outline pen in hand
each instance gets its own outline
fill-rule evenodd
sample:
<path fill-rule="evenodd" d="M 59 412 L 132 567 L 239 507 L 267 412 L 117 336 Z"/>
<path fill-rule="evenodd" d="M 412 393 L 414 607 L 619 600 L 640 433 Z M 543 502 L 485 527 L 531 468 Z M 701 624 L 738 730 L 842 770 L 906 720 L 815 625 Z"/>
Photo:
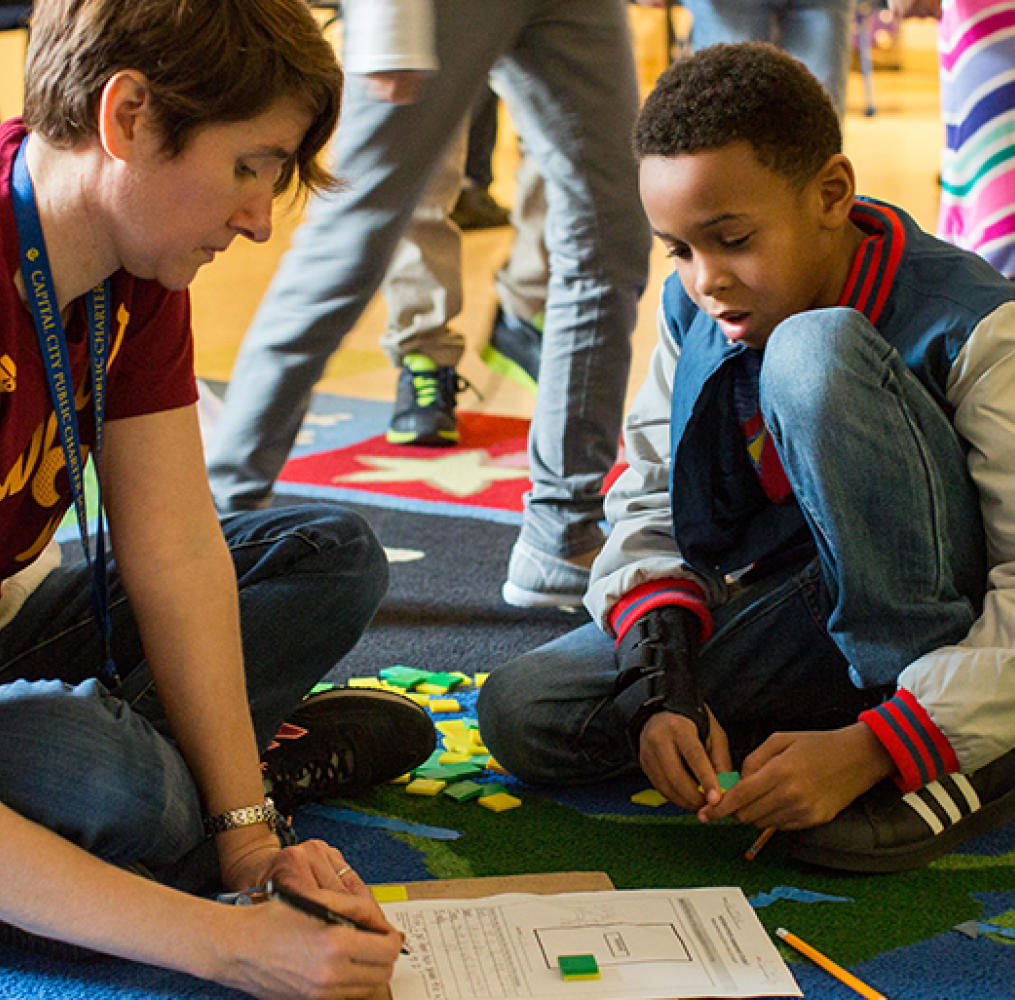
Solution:
<path fill-rule="evenodd" d="M 275 881 L 269 881 L 265 886 L 265 893 L 270 898 L 274 898 L 305 914 L 323 921 L 327 923 L 349 927 L 369 933 L 382 933 L 349 918 L 332 910 L 328 907 L 310 899 Z M 400 949 L 403 955 L 409 955 L 408 949 L 404 946 Z"/>

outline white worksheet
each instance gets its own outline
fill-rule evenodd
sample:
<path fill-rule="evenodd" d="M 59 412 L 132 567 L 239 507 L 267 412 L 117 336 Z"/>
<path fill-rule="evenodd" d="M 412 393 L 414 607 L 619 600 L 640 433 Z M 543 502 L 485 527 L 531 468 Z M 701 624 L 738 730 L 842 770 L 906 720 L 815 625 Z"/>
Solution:
<path fill-rule="evenodd" d="M 465 900 L 423 900 L 382 904 L 386 916 L 405 934 L 408 953 L 398 960 L 390 986 L 394 1000 L 503 1000 L 511 997 L 544 1000 L 681 1000 L 691 998 L 799 997 L 803 995 L 740 888 L 733 887 L 681 890 L 602 891 L 552 895 L 508 894 Z M 600 980 L 563 981 L 559 969 L 558 956 L 594 954 L 601 973 Z"/>

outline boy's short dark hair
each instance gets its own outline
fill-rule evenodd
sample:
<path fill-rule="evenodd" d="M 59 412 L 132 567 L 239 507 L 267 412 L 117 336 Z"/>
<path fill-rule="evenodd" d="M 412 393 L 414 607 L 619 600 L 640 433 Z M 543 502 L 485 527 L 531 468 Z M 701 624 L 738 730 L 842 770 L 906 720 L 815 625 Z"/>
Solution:
<path fill-rule="evenodd" d="M 313 119 L 292 162 L 284 166 L 276 190 L 282 192 L 296 175 L 301 189 L 329 188 L 336 182 L 317 158 L 337 124 L 344 77 L 334 52 L 305 0 L 35 0 L 26 66 L 24 117 L 27 127 L 59 146 L 70 147 L 97 132 L 98 103 L 105 83 L 120 70 L 137 70 L 149 80 L 153 107 L 169 156 L 179 155 L 196 131 L 211 125 L 244 121 L 259 116 L 280 98 L 291 97 L 306 105 Z"/>
<path fill-rule="evenodd" d="M 633 143 L 636 157 L 671 156 L 716 149 L 741 140 L 750 143 L 760 163 L 800 185 L 810 180 L 831 156 L 842 151 L 842 136 L 837 114 L 828 94 L 803 64 L 768 43 L 717 44 L 672 64 L 659 78 L 640 111 L 634 130 Z"/>

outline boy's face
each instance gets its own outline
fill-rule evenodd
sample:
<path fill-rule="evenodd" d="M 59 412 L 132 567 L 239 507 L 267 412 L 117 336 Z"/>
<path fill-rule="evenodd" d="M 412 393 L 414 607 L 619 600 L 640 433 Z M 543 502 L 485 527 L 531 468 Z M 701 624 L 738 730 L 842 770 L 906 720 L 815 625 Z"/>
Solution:
<path fill-rule="evenodd" d="M 274 184 L 286 159 L 294 155 L 311 118 L 297 101 L 283 97 L 260 116 L 246 121 L 208 126 L 191 137 L 182 153 L 170 159 L 161 149 L 160 135 L 152 128 L 118 178 L 112 198 L 112 224 L 117 255 L 122 266 L 137 277 L 158 279 L 168 289 L 186 289 L 202 265 L 208 263 L 239 234 L 255 242 L 265 242 L 271 235 Z"/>
<path fill-rule="evenodd" d="M 641 196 L 652 227 L 674 261 L 684 289 L 699 308 L 716 320 L 727 339 L 763 350 L 776 325 L 794 313 L 837 304 L 852 257 L 846 258 L 824 206 L 819 177 L 801 190 L 780 174 L 760 164 L 748 142 L 736 142 L 718 149 L 669 157 L 649 156 L 642 160 L 640 170 Z"/>

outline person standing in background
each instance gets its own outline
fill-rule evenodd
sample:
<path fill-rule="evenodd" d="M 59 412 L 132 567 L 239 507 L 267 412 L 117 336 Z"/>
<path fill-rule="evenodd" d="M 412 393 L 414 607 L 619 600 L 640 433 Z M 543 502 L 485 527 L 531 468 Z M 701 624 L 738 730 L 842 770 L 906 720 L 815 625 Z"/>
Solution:
<path fill-rule="evenodd" d="M 805 64 L 830 94 L 840 119 L 844 119 L 846 110 L 846 91 L 850 64 L 855 0 L 684 0 L 684 5 L 692 14 L 691 44 L 695 51 L 720 42 L 769 41 Z"/>
<path fill-rule="evenodd" d="M 897 17 L 933 17 L 939 20 L 938 35 L 941 111 L 945 134 L 941 171 L 941 200 L 937 235 L 958 246 L 978 253 L 1009 279 L 1015 278 L 1015 46 L 1015 11 L 1010 4 L 975 0 L 890 0 L 890 8 Z"/>
<path fill-rule="evenodd" d="M 548 187 L 546 238 L 551 270 L 540 361 L 540 382 L 553 388 L 538 393 L 529 438 L 531 491 L 526 497 L 522 529 L 511 556 L 503 596 L 518 606 L 575 606 L 583 597 L 592 560 L 602 545 L 603 483 L 617 456 L 637 306 L 648 275 L 649 231 L 637 194 L 637 175 L 628 140 L 639 100 L 625 5 L 620 0 L 357 0 L 346 5 L 346 39 L 367 32 L 374 51 L 391 54 L 390 72 L 364 77 L 350 61 L 343 129 L 337 148 L 336 170 L 347 181 L 347 191 L 315 197 L 242 344 L 208 456 L 212 490 L 222 512 L 263 507 L 286 460 L 328 358 L 353 326 L 384 277 L 392 252 L 439 160 L 491 72 L 505 83 L 499 90 Z M 377 87 L 401 88 L 408 79 L 419 95 L 412 104 L 377 98 Z"/>

